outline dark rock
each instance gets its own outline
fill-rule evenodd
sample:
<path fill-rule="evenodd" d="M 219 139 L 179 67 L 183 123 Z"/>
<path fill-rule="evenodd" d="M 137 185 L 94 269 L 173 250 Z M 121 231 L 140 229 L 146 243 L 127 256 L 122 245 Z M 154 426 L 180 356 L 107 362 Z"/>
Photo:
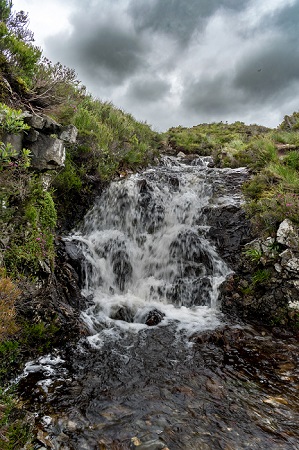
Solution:
<path fill-rule="evenodd" d="M 169 186 L 170 185 L 175 189 L 173 190 L 177 190 L 179 188 L 180 184 L 179 178 L 178 177 L 170 176 L 168 179 Z"/>
<path fill-rule="evenodd" d="M 191 230 L 187 230 L 179 233 L 177 239 L 171 243 L 170 248 L 170 253 L 171 257 L 180 261 L 184 260 L 195 263 L 200 264 L 204 266 L 207 273 L 211 273 L 213 268 L 212 263 L 210 256 L 205 249 L 203 244 L 202 239 L 197 233 Z"/>
<path fill-rule="evenodd" d="M 58 331 L 51 338 L 51 346 L 61 347 L 67 343 L 77 341 L 80 337 L 88 334 L 87 329 L 80 317 L 80 311 L 79 306 L 83 305 L 84 301 L 77 286 L 76 279 L 71 270 L 68 271 L 66 266 L 59 268 L 57 276 L 52 274 L 40 289 L 23 290 L 23 294 L 17 306 L 18 314 L 24 320 L 32 324 L 44 323 L 46 328 L 54 325 Z"/>
<path fill-rule="evenodd" d="M 134 315 L 132 311 L 126 306 L 121 306 L 116 312 L 111 314 L 110 317 L 115 320 L 121 320 L 129 323 L 133 323 L 134 321 Z"/>
<path fill-rule="evenodd" d="M 1 139 L 4 143 L 5 144 L 10 144 L 15 151 L 18 155 L 21 153 L 23 147 L 22 143 L 23 139 L 23 133 L 19 134 L 4 134 Z"/>
<path fill-rule="evenodd" d="M 43 128 L 43 132 L 47 133 L 48 134 L 52 134 L 59 135 L 61 131 L 62 128 L 63 127 L 50 117 L 49 116 L 45 116 L 45 122 Z"/>
<path fill-rule="evenodd" d="M 216 208 L 205 207 L 206 220 L 210 228 L 208 232 L 208 236 L 214 243 L 219 253 L 223 258 L 234 269 L 236 269 L 240 261 L 240 250 L 244 244 L 252 240 L 252 233 L 250 225 L 245 213 L 242 209 L 237 206 L 231 205 L 224 205 L 224 206 Z"/>
<path fill-rule="evenodd" d="M 160 323 L 163 319 L 165 315 L 165 314 L 161 312 L 156 309 L 154 309 L 148 313 L 145 319 L 145 324 L 149 326 L 154 326 Z"/>
<path fill-rule="evenodd" d="M 27 114 L 25 118 L 24 117 L 24 122 L 26 123 L 32 128 L 40 130 L 44 127 L 46 120 L 45 116 L 40 116 L 36 114 Z"/>
<path fill-rule="evenodd" d="M 27 133 L 25 140 L 25 142 L 36 142 L 38 138 L 40 133 L 36 130 L 32 128 Z"/>
<path fill-rule="evenodd" d="M 123 250 L 119 250 L 113 254 L 112 261 L 112 266 L 116 281 L 117 285 L 122 293 L 125 289 L 127 284 L 131 278 L 133 269 L 131 264 L 127 253 Z"/>

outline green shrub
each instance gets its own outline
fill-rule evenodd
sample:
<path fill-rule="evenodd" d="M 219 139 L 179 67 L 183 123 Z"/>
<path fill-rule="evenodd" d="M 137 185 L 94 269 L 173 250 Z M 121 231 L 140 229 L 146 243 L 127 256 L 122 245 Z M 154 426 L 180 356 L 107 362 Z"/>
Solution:
<path fill-rule="evenodd" d="M 249 248 L 245 250 L 244 250 L 243 254 L 250 259 L 250 261 L 254 263 L 258 263 L 260 260 L 263 254 L 264 253 L 260 250 L 262 249 L 253 248 Z"/>
<path fill-rule="evenodd" d="M 41 354 L 49 351 L 53 347 L 53 343 L 60 328 L 55 324 L 55 320 L 47 323 L 41 322 L 34 324 L 27 322 L 22 323 L 22 334 L 20 339 L 22 346 L 30 350 L 30 352 L 37 352 Z"/>
<path fill-rule="evenodd" d="M 13 134 L 17 134 L 27 130 L 31 127 L 24 123 L 24 119 L 22 115 L 22 110 L 15 110 L 0 102 L 0 119 L 1 117 L 0 126 L 0 132 L 4 133 Z"/>
<path fill-rule="evenodd" d="M 295 150 L 294 151 L 290 151 L 284 158 L 283 162 L 288 166 L 297 171 L 299 171 L 299 152 Z M 299 133 L 298 134 L 299 136 Z"/>
<path fill-rule="evenodd" d="M 294 168 L 288 165 L 284 165 L 283 163 L 279 162 L 277 163 L 270 163 L 268 167 L 268 169 L 280 182 L 281 186 L 283 189 L 294 190 L 299 193 L 299 172 Z"/>
<path fill-rule="evenodd" d="M 292 145 L 299 145 L 299 133 L 295 131 L 281 131 L 277 130 L 270 133 L 270 135 L 272 140 L 278 143 Z"/>

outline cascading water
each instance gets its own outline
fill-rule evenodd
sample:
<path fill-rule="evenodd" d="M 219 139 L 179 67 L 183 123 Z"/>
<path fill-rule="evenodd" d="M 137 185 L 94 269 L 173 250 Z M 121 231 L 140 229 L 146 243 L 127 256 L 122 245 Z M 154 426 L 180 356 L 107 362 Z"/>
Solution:
<path fill-rule="evenodd" d="M 140 328 L 140 324 L 156 324 L 162 320 L 162 325 L 175 321 L 180 325 L 193 330 L 211 328 L 219 324 L 217 305 L 218 287 L 230 271 L 206 237 L 206 232 L 209 228 L 204 212 L 206 207 L 212 203 L 214 207 L 224 201 L 226 192 L 217 195 L 224 171 L 216 170 L 219 179 L 213 183 L 209 176 L 216 171 L 207 168 L 210 158 L 199 158 L 192 166 L 180 163 L 176 159 L 168 157 L 160 167 L 148 170 L 141 175 L 133 175 L 127 179 L 112 183 L 86 217 L 82 231 L 69 238 L 81 245 L 85 260 L 83 267 L 84 277 L 84 295 L 93 300 L 92 304 L 83 314 L 94 336 L 90 339 L 95 345 L 99 344 L 100 330 L 112 327 Z M 240 201 L 240 197 L 229 196 L 229 202 Z"/>
<path fill-rule="evenodd" d="M 212 245 L 213 225 L 218 221 L 218 231 L 223 229 L 223 217 L 242 204 L 241 185 L 247 175 L 245 169 L 219 169 L 209 167 L 210 158 L 199 158 L 191 163 L 165 156 L 160 166 L 112 183 L 87 215 L 81 230 L 67 238 L 65 243 L 71 252 L 75 246 L 82 263 L 81 279 L 87 306 L 82 315 L 90 330 L 90 336 L 81 340 L 78 345 L 63 352 L 46 356 L 27 364 L 18 388 L 36 414 L 36 449 L 73 450 L 151 450 L 168 449 L 174 450 L 269 449 L 291 450 L 298 447 L 299 406 L 294 386 L 299 382 L 299 370 L 289 373 L 289 364 L 278 365 L 276 355 L 287 355 L 296 367 L 297 344 L 293 342 L 287 344 L 254 329 L 237 323 L 228 324 L 217 308 L 218 287 L 231 270 L 218 254 L 222 252 L 216 235 L 217 249 Z"/>

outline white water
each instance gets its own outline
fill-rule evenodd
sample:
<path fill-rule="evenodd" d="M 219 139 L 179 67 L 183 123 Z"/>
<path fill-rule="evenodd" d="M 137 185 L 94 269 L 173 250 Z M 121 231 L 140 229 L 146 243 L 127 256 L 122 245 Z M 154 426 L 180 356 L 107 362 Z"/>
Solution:
<path fill-rule="evenodd" d="M 218 287 L 231 271 L 205 236 L 208 229 L 205 219 L 204 208 L 208 206 L 215 208 L 219 205 L 240 203 L 241 199 L 239 190 L 230 193 L 225 186 L 225 177 L 232 169 L 212 169 L 207 167 L 207 159 L 202 158 L 192 165 L 187 165 L 174 158 L 165 158 L 164 165 L 113 183 L 109 187 L 86 217 L 83 228 L 69 239 L 81 246 L 86 261 L 84 269 L 85 285 L 82 293 L 92 302 L 82 314 L 92 335 L 89 339 L 93 345 L 98 346 L 109 336 L 117 337 L 118 331 L 125 330 L 137 331 L 146 327 L 145 323 L 150 312 L 156 310 L 163 314 L 163 319 L 158 326 L 175 323 L 179 330 L 183 329 L 189 332 L 214 328 L 220 324 L 221 318 L 217 305 Z"/>

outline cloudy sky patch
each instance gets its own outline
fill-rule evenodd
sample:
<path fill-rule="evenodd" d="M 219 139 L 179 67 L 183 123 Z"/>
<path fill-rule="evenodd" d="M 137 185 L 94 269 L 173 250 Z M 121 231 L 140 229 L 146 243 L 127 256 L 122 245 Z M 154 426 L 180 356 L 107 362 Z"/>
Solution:
<path fill-rule="evenodd" d="M 176 125 L 191 126 L 204 122 L 241 120 L 247 123 L 256 123 L 276 127 L 282 120 L 284 115 L 299 109 L 299 36 L 298 32 L 299 12 L 299 0 L 185 0 L 80 0 L 42 0 L 14 0 L 14 9 L 29 12 L 30 26 L 35 35 L 37 45 L 42 46 L 45 55 L 54 62 L 58 61 L 76 70 L 81 81 L 95 97 L 110 101 L 134 115 L 139 120 L 147 121 L 160 131 Z"/>

